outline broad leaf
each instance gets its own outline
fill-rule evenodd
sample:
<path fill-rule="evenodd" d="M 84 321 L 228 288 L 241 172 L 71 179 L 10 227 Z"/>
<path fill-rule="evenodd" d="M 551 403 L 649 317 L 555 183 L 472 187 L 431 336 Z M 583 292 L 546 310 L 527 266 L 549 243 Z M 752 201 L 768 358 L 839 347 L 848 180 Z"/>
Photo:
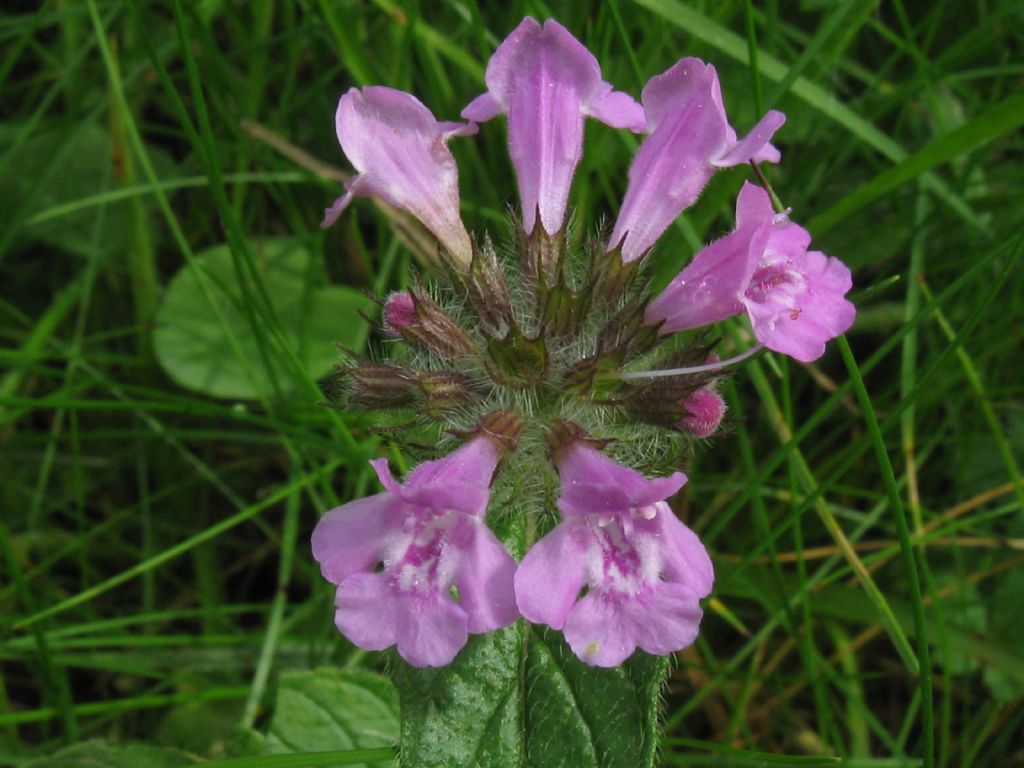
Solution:
<path fill-rule="evenodd" d="M 0 180 L 0 207 L 15 223 L 26 222 L 20 234 L 32 241 L 46 242 L 73 253 L 87 256 L 95 252 L 116 256 L 107 265 L 113 268 L 125 262 L 124 255 L 131 246 L 133 235 L 132 202 L 125 199 L 103 201 L 99 196 L 117 191 L 123 184 L 122 154 L 126 148 L 115 148 L 109 127 L 95 122 L 85 121 L 69 127 L 62 126 L 38 131 L 6 158 L 5 172 Z M 155 147 L 146 150 L 161 176 L 172 177 L 174 164 L 166 153 Z M 20 126 L 2 125 L 0 129 L 0 147 L 15 139 Z M 152 197 L 147 194 L 140 196 L 147 209 L 152 207 Z"/>
<path fill-rule="evenodd" d="M 559 633 L 521 621 L 503 630 L 473 636 L 451 665 L 437 669 L 414 669 L 395 655 L 394 676 L 401 700 L 402 722 L 400 764 L 406 768 L 472 768 L 476 766 L 539 768 L 564 765 L 576 768 L 652 768 L 657 740 L 657 701 L 668 667 L 667 659 L 653 657 L 638 651 L 621 667 L 609 670 L 587 666 L 576 658 Z M 511 514 L 496 523 L 497 532 L 514 556 L 521 557 L 526 547 L 526 532 L 519 515 Z"/>
<path fill-rule="evenodd" d="M 577 660 L 558 633 L 521 622 L 508 629 L 474 637 L 451 665 L 438 669 L 416 669 L 396 659 L 395 679 L 401 695 L 402 715 L 401 764 L 412 768 L 492 766 L 528 766 L 538 768 L 568 764 L 577 768 L 643 768 L 653 766 L 657 730 L 657 696 L 667 670 L 667 660 L 638 652 L 621 667 L 609 670 L 590 667 Z"/>
<path fill-rule="evenodd" d="M 989 625 L 991 636 L 998 638 L 1012 648 L 1021 649 L 1024 645 L 1024 623 L 1020 619 L 1020 607 L 1024 602 L 1024 571 L 1017 569 L 1006 574 L 1000 579 L 996 588 L 989 601 Z M 984 680 L 996 699 L 1005 702 L 1013 701 L 1024 695 L 1024 680 L 1019 676 L 1015 677 L 998 664 L 987 664 L 984 671 Z"/>
<path fill-rule="evenodd" d="M 264 750 L 268 754 L 323 752 L 393 746 L 398 742 L 398 702 L 394 687 L 387 679 L 369 672 L 354 670 L 322 669 L 313 672 L 285 674 L 280 682 L 272 725 L 267 736 Z M 373 763 L 382 768 L 390 763 Z"/>
<path fill-rule="evenodd" d="M 113 745 L 97 740 L 93 740 L 73 745 L 51 755 L 24 764 L 23 768 L 180 768 L 200 763 L 199 758 L 178 750 L 138 744 Z"/>
<path fill-rule="evenodd" d="M 250 399 L 274 393 L 271 375 L 283 393 L 295 388 L 297 374 L 271 341 L 268 320 L 255 316 L 261 333 L 254 332 L 250 312 L 246 311 L 229 247 L 220 245 L 198 254 L 196 267 L 184 266 L 171 281 L 158 315 L 154 341 L 157 357 L 167 373 L 181 385 L 216 397 Z M 289 239 L 267 239 L 251 243 L 256 266 L 288 343 L 310 378 L 317 378 L 328 372 L 337 357 L 337 346 L 359 347 L 365 332 L 365 322 L 358 313 L 372 308 L 372 302 L 356 290 L 340 286 L 317 286 L 311 282 L 311 254 L 299 243 Z"/>

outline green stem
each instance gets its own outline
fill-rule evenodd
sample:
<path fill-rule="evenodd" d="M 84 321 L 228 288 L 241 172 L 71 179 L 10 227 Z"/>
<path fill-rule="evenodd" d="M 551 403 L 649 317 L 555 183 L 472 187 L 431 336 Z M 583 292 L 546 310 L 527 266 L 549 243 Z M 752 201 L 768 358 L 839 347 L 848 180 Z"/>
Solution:
<path fill-rule="evenodd" d="M 892 466 L 870 397 L 867 391 L 859 368 L 845 335 L 838 338 L 838 345 L 852 382 L 875 452 L 896 524 L 899 543 L 911 597 L 919 666 L 919 686 L 922 702 L 922 736 L 924 743 L 923 757 L 925 768 L 931 768 L 934 764 L 934 707 L 931 675 L 932 670 L 917 560 L 924 557 L 920 549 L 915 552 L 911 539 L 906 516 Z"/>
<path fill-rule="evenodd" d="M 277 586 L 263 643 L 243 715 L 242 720 L 242 727 L 252 727 L 258 714 L 260 702 L 266 687 L 281 631 L 284 612 L 287 605 L 287 591 L 291 578 L 299 527 L 300 498 L 297 490 L 286 499 L 285 514 L 281 538 L 281 546 L 277 578 Z"/>

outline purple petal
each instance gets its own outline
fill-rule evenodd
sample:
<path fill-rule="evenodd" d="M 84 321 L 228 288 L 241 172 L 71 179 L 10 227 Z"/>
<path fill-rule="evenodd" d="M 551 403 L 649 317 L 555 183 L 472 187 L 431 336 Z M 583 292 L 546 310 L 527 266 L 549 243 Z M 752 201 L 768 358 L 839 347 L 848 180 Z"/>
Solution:
<path fill-rule="evenodd" d="M 483 516 L 487 505 L 491 480 L 501 454 L 500 448 L 496 441 L 486 435 L 475 438 L 441 459 L 423 463 L 410 472 L 398 494 L 406 501 L 436 508 L 454 509 L 472 515 Z"/>
<path fill-rule="evenodd" d="M 476 516 L 484 517 L 490 493 L 488 486 L 472 482 L 457 481 L 441 482 L 433 485 L 402 490 L 403 501 L 434 509 L 449 509 Z"/>
<path fill-rule="evenodd" d="M 811 242 L 810 233 L 802 227 L 788 220 L 788 216 L 780 215 L 775 217 L 771 236 L 765 247 L 765 252 L 761 259 L 759 266 L 767 266 L 787 262 L 792 265 L 802 263 L 805 259 L 807 250 Z"/>
<path fill-rule="evenodd" d="M 623 262 L 639 259 L 654 243 L 678 215 L 696 199 L 714 171 L 709 160 L 722 154 L 730 138 L 728 125 L 723 112 L 712 95 L 718 81 L 713 68 L 695 59 L 684 59 L 664 73 L 652 79 L 644 89 L 643 100 L 648 128 L 654 131 L 639 149 L 630 168 L 627 191 L 609 242 L 609 249 L 620 246 Z"/>
<path fill-rule="evenodd" d="M 696 99 L 710 96 L 709 75 L 714 75 L 714 68 L 697 58 L 689 57 L 681 60 L 664 72 L 649 79 L 644 88 L 641 97 L 647 125 L 647 131 L 652 134 L 667 117 L 678 111 L 681 105 L 685 105 Z"/>
<path fill-rule="evenodd" d="M 644 318 L 646 323 L 651 325 L 664 321 L 658 332 L 663 334 L 707 325 L 743 311 L 740 295 L 749 283 L 759 256 L 770 233 L 770 224 L 757 228 L 745 228 L 729 234 L 700 251 L 693 260 L 647 307 Z"/>
<path fill-rule="evenodd" d="M 336 118 L 338 138 L 347 157 L 360 174 L 356 183 L 349 187 L 350 194 L 358 196 L 375 195 L 415 215 L 438 239 L 459 265 L 469 266 L 472 253 L 469 236 L 460 218 L 457 167 L 444 141 L 451 135 L 474 131 L 472 127 L 457 127 L 450 123 L 440 124 L 425 106 L 410 94 L 384 87 L 350 89 L 340 100 Z M 325 222 L 333 220 L 348 201 L 345 196 L 329 210 Z"/>
<path fill-rule="evenodd" d="M 817 251 L 807 252 L 812 238 L 805 229 L 781 216 L 773 216 L 772 230 L 747 287 L 740 298 L 745 307 L 757 339 L 769 348 L 804 362 L 812 361 L 822 355 L 827 341 L 845 332 L 855 319 L 855 307 L 844 297 L 852 286 L 851 271 L 841 262 Z M 767 195 L 751 186 L 742 191 L 737 211 L 740 218 L 760 219 L 766 215 Z"/>
<path fill-rule="evenodd" d="M 519 617 L 514 590 L 514 577 L 516 570 L 516 563 L 503 545 L 480 519 L 468 517 L 453 533 L 451 545 L 461 549 L 459 570 L 455 580 L 459 593 L 460 605 L 468 617 L 468 632 L 480 633 L 504 627 L 515 621 Z"/>
<path fill-rule="evenodd" d="M 582 153 L 584 116 L 582 112 L 583 99 L 601 82 L 597 62 L 564 28 L 552 21 L 542 29 L 524 21 L 506 44 L 515 39 L 508 59 L 514 71 L 502 71 L 495 67 L 493 91 L 502 93 L 498 98 L 508 106 L 510 152 L 519 182 L 524 225 L 527 232 L 532 231 L 538 209 L 544 229 L 551 235 L 561 230 L 573 175 Z M 487 82 L 491 83 L 491 69 L 489 65 Z"/>
<path fill-rule="evenodd" d="M 677 492 L 686 483 L 686 476 L 678 471 L 668 477 L 648 479 L 633 469 L 619 465 L 600 451 L 581 442 L 574 442 L 558 456 L 558 468 L 562 489 L 557 505 L 564 515 L 583 515 L 595 513 L 616 513 L 647 506 L 667 498 Z"/>
<path fill-rule="evenodd" d="M 397 648 L 400 655 L 411 665 L 417 667 L 439 667 L 449 664 L 466 644 L 468 637 L 466 612 L 444 594 L 403 596 L 405 614 L 397 632 Z"/>
<path fill-rule="evenodd" d="M 343 195 L 339 196 L 329 208 L 325 209 L 324 217 L 320 225 L 324 229 L 328 228 L 334 224 L 338 219 L 354 197 L 352 190 L 347 190 Z"/>
<path fill-rule="evenodd" d="M 326 513 L 317 524 L 312 535 L 312 549 L 314 558 L 319 562 L 324 579 L 336 585 L 354 573 L 372 569 L 380 560 L 389 535 L 399 525 L 396 499 L 389 493 L 381 493 L 366 498 L 355 500 Z"/>
<path fill-rule="evenodd" d="M 437 124 L 441 137 L 445 142 L 450 139 L 456 137 L 461 137 L 472 136 L 478 133 L 480 127 L 474 122 L 442 121 Z"/>
<path fill-rule="evenodd" d="M 379 481 L 390 494 L 396 497 L 401 497 L 402 490 L 400 485 L 394 478 L 386 458 L 380 458 L 374 459 L 369 462 L 378 477 Z"/>
<path fill-rule="evenodd" d="M 663 572 L 667 581 L 685 585 L 697 598 L 707 596 L 713 587 L 714 579 L 714 569 L 706 549 L 696 534 L 678 519 L 667 504 L 661 504 L 654 521 L 660 546 Z"/>
<path fill-rule="evenodd" d="M 623 605 L 625 599 L 616 594 L 602 594 L 592 590 L 574 606 L 565 622 L 564 638 L 578 658 L 586 663 L 595 666 L 608 668 L 618 666 L 636 650 L 635 623 Z"/>
<path fill-rule="evenodd" d="M 656 241 L 678 215 L 694 201 L 717 168 L 753 160 L 776 161 L 779 153 L 767 142 L 785 119 L 781 112 L 770 111 L 740 143 L 728 122 L 715 69 L 696 58 L 686 58 L 648 82 L 643 91 L 642 99 L 650 136 L 637 153 L 629 172 L 629 186 L 608 246 L 621 248 L 621 258 L 627 262 L 640 258 Z"/>
<path fill-rule="evenodd" d="M 476 122 L 485 122 L 504 112 L 504 108 L 502 104 L 498 102 L 490 92 L 487 92 L 477 97 L 468 105 L 462 110 L 461 115 L 464 119 Z"/>
<path fill-rule="evenodd" d="M 576 655 L 584 662 L 599 667 L 616 667 L 629 658 L 638 646 L 649 653 L 663 655 L 677 651 L 692 644 L 697 636 L 702 615 L 698 597 L 685 585 L 659 582 L 637 596 L 593 591 L 579 601 L 569 614 L 564 631 L 565 638 Z"/>
<path fill-rule="evenodd" d="M 529 621 L 548 625 L 555 629 L 561 629 L 585 582 L 584 565 L 584 546 L 579 537 L 586 534 L 585 526 L 579 526 L 573 521 L 566 521 L 561 523 L 531 547 L 517 569 L 514 580 L 516 601 L 520 612 Z"/>
<path fill-rule="evenodd" d="M 803 362 L 811 362 L 824 354 L 826 342 L 844 333 L 852 324 L 856 314 L 855 308 L 844 296 L 852 286 L 851 272 L 841 261 L 816 251 L 805 253 L 799 264 L 805 284 L 804 293 L 794 299 L 795 307 L 772 302 L 759 303 L 752 301 L 745 301 L 756 338 L 769 348 Z"/>
<path fill-rule="evenodd" d="M 350 576 L 339 585 L 335 599 L 336 611 L 335 622 L 340 632 L 356 645 L 365 650 L 382 650 L 394 644 L 397 640 L 400 628 L 406 620 L 402 598 L 391 590 L 383 574 L 363 573 Z"/>
<path fill-rule="evenodd" d="M 586 110 L 587 114 L 613 128 L 628 129 L 635 132 L 642 132 L 646 126 L 646 120 L 643 109 L 632 97 L 622 91 L 612 91 L 610 84 L 605 84 L 604 94 L 594 99 Z"/>
<path fill-rule="evenodd" d="M 749 182 L 744 182 L 737 199 L 736 210 L 736 228 L 759 227 L 774 220 L 775 214 L 770 197 L 766 191 L 760 187 Z"/>
<path fill-rule="evenodd" d="M 710 324 L 744 311 L 743 294 L 749 284 L 773 231 L 774 212 L 766 192 L 753 184 L 745 183 L 739 194 L 737 202 L 737 229 L 700 251 L 693 260 L 648 306 L 645 312 L 645 322 L 652 325 L 664 321 L 659 332 L 669 333 Z"/>
<path fill-rule="evenodd" d="M 756 162 L 778 162 L 780 155 L 777 149 L 768 143 L 774 134 L 785 122 L 786 118 L 784 114 L 771 109 L 758 123 L 747 136 L 732 147 L 721 157 L 711 162 L 716 166 L 724 168 L 746 163 L 752 160 Z"/>
<path fill-rule="evenodd" d="M 641 604 L 638 600 L 630 605 L 626 612 L 631 634 L 638 646 L 648 653 L 662 655 L 675 652 L 692 644 L 697 636 L 702 615 L 698 597 L 684 585 L 662 582 L 657 585 Z"/>
<path fill-rule="evenodd" d="M 806 255 L 805 272 L 811 283 L 812 290 L 823 294 L 844 295 L 852 289 L 852 274 L 848 267 L 838 259 L 830 257 L 819 251 L 808 251 Z M 837 326 L 842 328 L 836 333 L 843 333 L 850 327 L 845 319 L 837 322 Z"/>
<path fill-rule="evenodd" d="M 539 212 L 542 225 L 549 234 L 557 233 L 563 226 L 571 183 L 582 152 L 584 115 L 589 114 L 614 126 L 637 128 L 643 123 L 638 108 L 627 95 L 614 93 L 602 79 L 598 61 L 566 28 L 551 19 L 542 26 L 534 19 L 527 17 L 502 43 L 489 61 L 485 78 L 490 98 L 478 97 L 463 112 L 463 116 L 478 121 L 489 119 L 501 110 L 508 114 L 509 148 L 518 179 L 525 231 L 532 232 Z"/>

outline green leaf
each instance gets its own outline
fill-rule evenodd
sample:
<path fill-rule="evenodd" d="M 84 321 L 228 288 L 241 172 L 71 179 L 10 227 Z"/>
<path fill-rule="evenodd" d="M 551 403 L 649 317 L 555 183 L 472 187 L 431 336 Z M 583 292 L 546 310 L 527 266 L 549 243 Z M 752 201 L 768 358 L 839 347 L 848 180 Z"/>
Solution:
<path fill-rule="evenodd" d="M 556 765 L 577 768 L 653 768 L 658 737 L 658 696 L 668 670 L 668 659 L 637 652 L 619 668 L 603 669 L 586 665 L 574 655 L 559 633 L 521 620 L 506 629 L 472 636 L 451 664 L 437 669 L 411 667 L 395 654 L 391 673 L 399 692 L 402 717 L 399 761 L 403 768 L 549 768 Z M 529 515 L 537 521 L 540 512 L 522 498 L 530 493 L 518 485 L 492 502 L 509 511 L 494 521 L 495 531 L 514 557 L 521 559 L 533 535 L 540 535 L 552 518 L 537 522 L 541 530 L 530 531 Z M 531 478 L 530 483 L 544 483 L 543 479 Z"/>
<path fill-rule="evenodd" d="M 643 768 L 653 766 L 656 742 L 658 692 L 667 671 L 667 660 L 638 652 L 620 668 L 602 669 L 587 666 L 576 658 L 558 633 L 521 622 L 507 629 L 473 637 L 452 665 L 438 669 L 417 669 L 399 661 L 394 672 L 402 703 L 401 761 L 403 766 L 458 768 L 476 766 L 529 766 L 539 768 L 569 764 L 577 768 Z"/>
<path fill-rule="evenodd" d="M 121 185 L 118 154 L 109 131 L 97 123 L 85 121 L 68 128 L 46 129 L 31 137 L 6 159 L 8 164 L 0 179 L 0 208 L 13 216 L 12 221 L 16 223 L 37 213 L 73 203 L 79 199 L 116 191 Z M 87 210 L 80 210 L 43 222 L 26 222 L 20 234 L 31 241 L 46 242 L 69 252 L 87 256 L 95 252 L 122 256 L 127 253 L 133 238 L 130 201 L 121 199 Z M 175 164 L 164 151 L 150 149 L 151 154 L 160 173 L 170 175 Z M 0 147 L 17 135 L 17 126 L 3 125 L 0 129 Z"/>
<path fill-rule="evenodd" d="M 965 155 L 973 149 L 1019 128 L 1024 122 L 1024 92 L 1018 92 L 1006 98 L 960 127 L 938 137 L 918 151 L 881 173 L 868 183 L 857 187 L 854 191 L 808 223 L 808 228 L 817 233 L 824 232 L 889 192 L 935 167 Z"/>
<path fill-rule="evenodd" d="M 301 753 L 347 749 L 361 749 L 392 746 L 398 742 L 398 700 L 394 688 L 386 678 L 366 671 L 326 669 L 310 672 L 286 674 L 281 678 L 273 721 L 266 740 L 265 750 L 267 754 Z M 375 762 L 373 766 L 388 766 L 390 762 L 385 763 Z"/>
<path fill-rule="evenodd" d="M 998 638 L 1010 647 L 1018 649 L 1024 647 L 1024 623 L 1020 619 L 1020 608 L 1024 601 L 1024 571 L 1016 569 L 1002 577 L 988 604 L 988 618 L 990 635 Z M 1024 679 L 1009 672 L 1006 668 L 994 663 L 988 663 L 985 668 L 983 678 L 995 698 L 1003 702 L 1012 702 L 1024 694 Z"/>
<path fill-rule="evenodd" d="M 220 244 L 197 255 L 197 267 L 184 266 L 171 281 L 163 304 L 158 313 L 154 341 L 157 357 L 168 374 L 182 386 L 221 398 L 254 399 L 274 392 L 266 362 L 270 363 L 279 386 L 289 389 L 289 367 L 266 347 L 259 347 L 270 331 L 258 337 L 252 330 L 228 246 Z M 292 239 L 266 239 L 250 243 L 263 284 L 268 288 L 274 312 L 297 357 L 313 379 L 326 374 L 337 357 L 337 346 L 360 347 L 366 326 L 358 312 L 372 309 L 372 301 L 359 292 L 343 286 L 320 287 L 311 284 L 311 253 Z M 215 310 L 207 297 L 218 304 Z"/>
<path fill-rule="evenodd" d="M 233 728 L 240 718 L 244 702 L 237 699 L 211 701 L 203 700 L 186 701 L 174 707 L 163 716 L 156 733 L 157 741 L 161 744 L 178 748 L 197 754 L 211 754 L 215 745 L 224 744 L 225 738 L 233 732 Z"/>
<path fill-rule="evenodd" d="M 51 755 L 24 764 L 23 768 L 179 768 L 200 763 L 199 758 L 179 750 L 136 744 L 113 745 L 97 740 L 92 740 L 73 745 Z"/>
<path fill-rule="evenodd" d="M 270 755 L 250 756 L 208 763 L 209 768 L 340 768 L 344 766 L 358 766 L 370 761 L 386 759 L 390 760 L 394 754 L 393 747 L 383 748 L 325 751 Z"/>

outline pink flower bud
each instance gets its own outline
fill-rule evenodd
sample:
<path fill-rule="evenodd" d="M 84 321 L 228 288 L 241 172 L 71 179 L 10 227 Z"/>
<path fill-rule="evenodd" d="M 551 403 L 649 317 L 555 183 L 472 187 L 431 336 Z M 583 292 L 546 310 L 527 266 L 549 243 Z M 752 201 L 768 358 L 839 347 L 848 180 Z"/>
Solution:
<path fill-rule="evenodd" d="M 417 321 L 417 313 L 413 298 L 409 292 L 395 292 L 389 296 L 384 306 L 383 312 L 385 327 L 385 331 L 395 336 L 400 336 L 401 329 L 408 327 Z"/>
<path fill-rule="evenodd" d="M 688 415 L 684 416 L 677 425 L 680 429 L 702 439 L 708 437 L 718 429 L 726 411 L 726 405 L 722 397 L 710 387 L 704 387 L 695 391 L 684 399 L 681 404 Z"/>

